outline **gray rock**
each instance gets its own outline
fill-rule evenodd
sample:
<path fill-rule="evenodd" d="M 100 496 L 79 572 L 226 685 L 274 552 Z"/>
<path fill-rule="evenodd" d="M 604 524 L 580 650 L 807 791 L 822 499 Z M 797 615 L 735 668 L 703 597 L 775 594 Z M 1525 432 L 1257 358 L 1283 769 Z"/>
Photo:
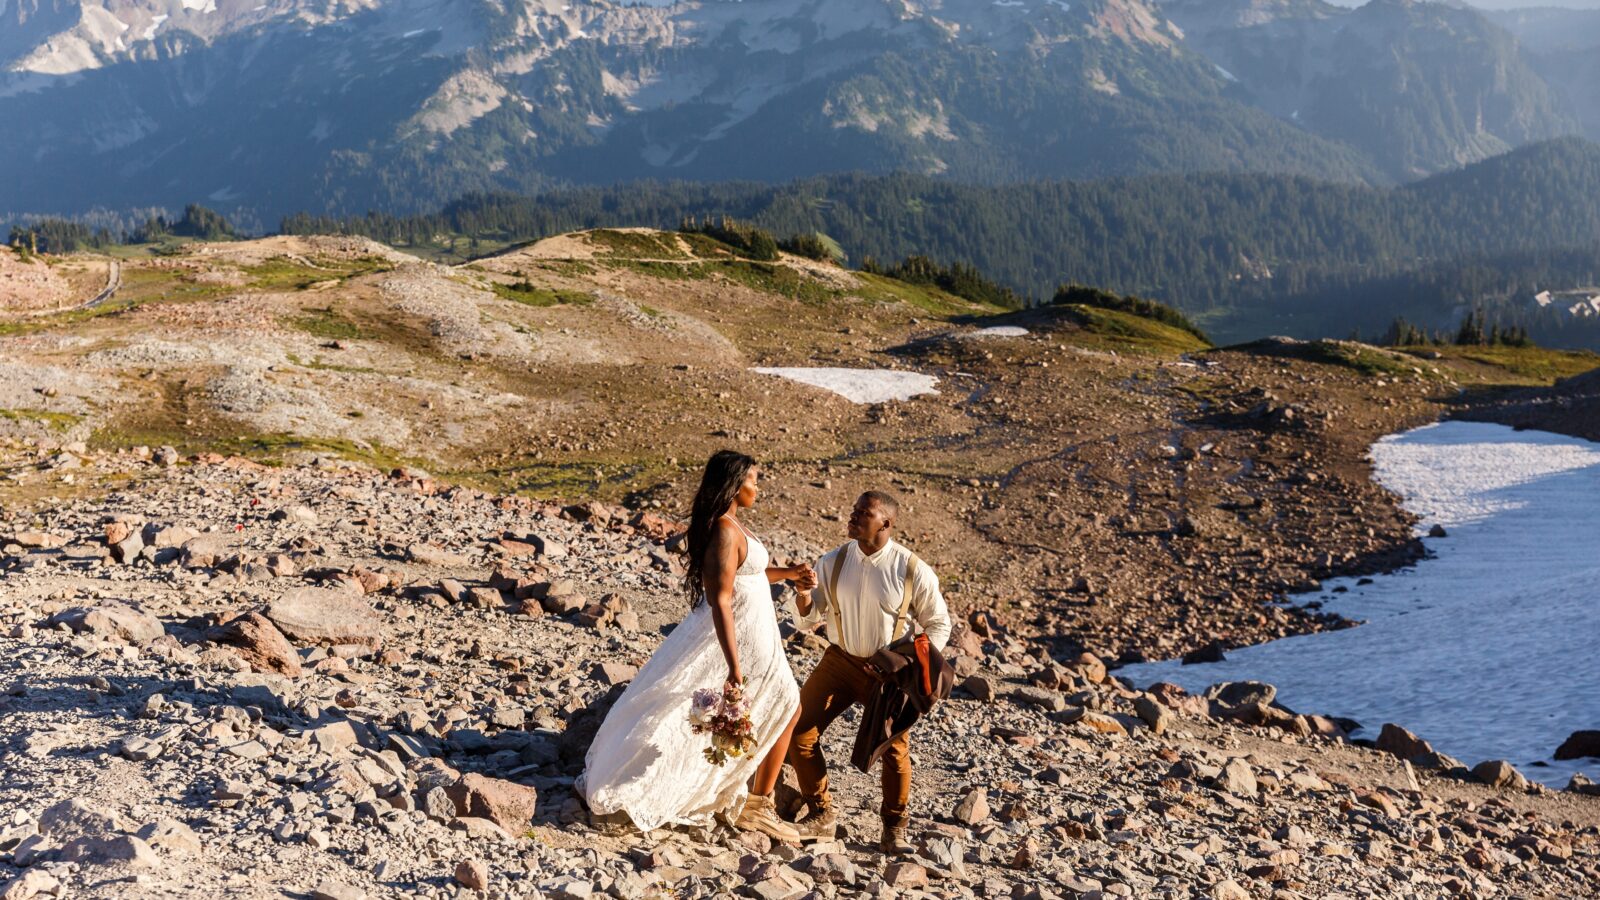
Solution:
<path fill-rule="evenodd" d="M 193 831 L 186 824 L 170 818 L 164 818 L 148 824 L 136 832 L 136 836 L 148 843 L 153 847 L 169 851 L 190 854 L 200 854 L 204 847 Z"/>
<path fill-rule="evenodd" d="M 468 565 L 470 561 L 464 556 L 427 543 L 413 543 L 406 548 L 407 558 L 413 562 L 428 566 L 446 568 L 458 568 Z"/>
<path fill-rule="evenodd" d="M 110 551 L 113 558 L 116 562 L 124 564 L 131 564 L 146 547 L 141 532 L 135 531 L 121 540 L 110 545 Z"/>
<path fill-rule="evenodd" d="M 74 607 L 62 611 L 49 618 L 47 624 L 51 626 L 64 624 L 74 632 L 118 637 L 132 644 L 143 644 L 161 637 L 165 631 L 160 621 L 131 603 L 108 602 L 99 605 Z"/>
<path fill-rule="evenodd" d="M 1234 707 L 1264 705 L 1270 705 L 1276 697 L 1276 689 L 1273 685 L 1260 682 L 1246 681 L 1242 682 L 1225 682 L 1211 686 L 1205 693 L 1205 697 L 1225 707 Z"/>
<path fill-rule="evenodd" d="M 1014 686 L 1006 694 L 1007 698 L 1018 704 L 1035 707 L 1050 712 L 1059 711 L 1065 709 L 1067 705 L 1065 698 L 1058 691 L 1031 686 Z"/>
<path fill-rule="evenodd" d="M 62 840 L 83 836 L 95 836 L 122 831 L 124 826 L 114 812 L 94 805 L 80 798 L 72 798 L 52 805 L 41 814 L 37 825 L 39 833 Z"/>
<path fill-rule="evenodd" d="M 135 762 L 143 762 L 153 760 L 161 755 L 164 748 L 161 744 L 145 736 L 135 735 L 124 739 L 118 747 L 118 755 Z"/>
<path fill-rule="evenodd" d="M 1258 785 L 1253 769 L 1243 758 L 1235 757 L 1224 766 L 1218 780 L 1221 786 L 1230 793 L 1240 796 L 1254 798 L 1258 792 Z"/>
<path fill-rule="evenodd" d="M 343 644 L 358 644 L 375 651 L 381 647 L 386 631 L 383 624 L 366 601 L 349 593 L 325 588 L 307 587 L 292 591 L 268 606 L 265 616 L 289 638 L 303 643 L 327 646 Z"/>
<path fill-rule="evenodd" d="M 319 883 L 310 893 L 311 900 L 365 900 L 367 894 L 358 888 L 339 882 L 326 880 Z"/>
<path fill-rule="evenodd" d="M 1135 711 L 1139 718 L 1147 724 L 1154 733 L 1163 734 L 1171 727 L 1175 718 L 1172 712 L 1164 705 L 1158 702 L 1148 695 L 1142 695 L 1134 700 Z"/>
<path fill-rule="evenodd" d="M 32 869 L 0 885 L 0 900 L 29 900 L 43 894 L 58 894 L 61 887 L 59 880 L 52 874 L 42 869 Z"/>
<path fill-rule="evenodd" d="M 209 569 L 236 553 L 237 538 L 226 532 L 215 532 L 201 535 L 182 544 L 179 561 L 184 567 L 192 569 Z"/>
<path fill-rule="evenodd" d="M 436 786 L 429 789 L 423 794 L 420 807 L 429 816 L 440 821 L 447 822 L 456 817 L 456 807 L 455 802 L 449 795 L 445 787 Z"/>
<path fill-rule="evenodd" d="M 153 848 L 142 839 L 129 835 L 113 835 L 94 837 L 82 837 L 69 842 L 62 848 L 61 857 L 64 861 L 77 862 L 88 865 L 121 865 L 138 869 L 155 869 L 162 863 Z"/>

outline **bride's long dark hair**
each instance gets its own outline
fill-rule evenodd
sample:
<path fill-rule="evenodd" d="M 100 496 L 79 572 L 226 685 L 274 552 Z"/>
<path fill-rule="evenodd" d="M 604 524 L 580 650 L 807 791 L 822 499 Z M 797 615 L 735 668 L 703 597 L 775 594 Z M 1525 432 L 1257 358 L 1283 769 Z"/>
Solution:
<path fill-rule="evenodd" d="M 753 457 L 731 450 L 720 450 L 707 461 L 693 504 L 686 538 L 688 557 L 684 585 L 692 606 L 698 604 L 704 596 L 704 562 L 718 518 L 728 511 L 733 504 L 749 472 L 757 463 Z"/>

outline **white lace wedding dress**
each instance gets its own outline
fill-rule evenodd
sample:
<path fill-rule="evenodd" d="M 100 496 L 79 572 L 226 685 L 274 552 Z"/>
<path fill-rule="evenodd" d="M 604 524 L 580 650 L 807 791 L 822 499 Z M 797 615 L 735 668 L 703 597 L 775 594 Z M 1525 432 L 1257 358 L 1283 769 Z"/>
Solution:
<path fill-rule="evenodd" d="M 734 579 L 733 613 L 739 659 L 757 742 L 756 751 L 717 767 L 703 757 L 711 737 L 692 733 L 688 718 L 692 694 L 700 688 L 721 688 L 728 669 L 717 640 L 708 602 L 700 602 L 663 642 L 608 713 L 587 753 L 584 772 L 574 787 L 595 814 L 625 813 L 642 832 L 668 824 L 707 825 L 718 811 L 737 817 L 746 798 L 748 781 L 790 721 L 799 705 L 799 687 L 785 655 L 766 574 L 770 555 L 758 540 L 746 533 L 747 554 Z"/>

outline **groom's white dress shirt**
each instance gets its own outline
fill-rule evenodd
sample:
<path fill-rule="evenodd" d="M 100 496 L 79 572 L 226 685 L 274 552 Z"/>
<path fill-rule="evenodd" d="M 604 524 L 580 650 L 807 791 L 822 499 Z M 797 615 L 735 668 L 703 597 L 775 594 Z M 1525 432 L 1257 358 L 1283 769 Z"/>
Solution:
<path fill-rule="evenodd" d="M 890 634 L 904 599 L 904 588 L 911 551 L 892 540 L 870 557 L 864 554 L 854 539 L 823 556 L 815 567 L 819 583 L 814 592 L 811 612 L 798 619 L 807 628 L 826 621 L 828 640 L 853 657 L 868 657 L 907 632 L 903 625 L 899 635 Z M 936 648 L 943 650 L 951 634 L 951 621 L 935 572 L 923 561 L 911 572 L 911 603 L 906 620 L 917 623 Z M 842 565 L 836 582 L 840 601 L 828 593 L 834 567 L 842 557 Z M 841 634 L 836 634 L 828 610 L 838 601 Z"/>

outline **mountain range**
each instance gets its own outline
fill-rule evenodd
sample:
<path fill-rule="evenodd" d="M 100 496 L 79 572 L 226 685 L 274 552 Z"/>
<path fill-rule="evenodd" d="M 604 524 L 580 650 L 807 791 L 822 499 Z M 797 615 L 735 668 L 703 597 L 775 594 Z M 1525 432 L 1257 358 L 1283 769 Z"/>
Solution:
<path fill-rule="evenodd" d="M 198 199 L 258 225 L 295 210 L 335 213 L 429 209 L 470 190 L 537 192 L 554 186 L 656 179 L 779 181 L 838 171 L 921 173 L 977 183 L 1195 172 L 1268 172 L 1377 185 L 1409 181 L 1560 134 L 1600 132 L 1600 92 L 1588 78 L 1600 41 L 1574 48 L 1537 40 L 1539 17 L 1401 0 L 1378 0 L 1354 10 L 1306 0 L 711 0 L 653 7 L 592 0 L 0 0 L 0 122 L 0 150 L 24 175 L 0 186 L 0 215 L 167 206 Z"/>

